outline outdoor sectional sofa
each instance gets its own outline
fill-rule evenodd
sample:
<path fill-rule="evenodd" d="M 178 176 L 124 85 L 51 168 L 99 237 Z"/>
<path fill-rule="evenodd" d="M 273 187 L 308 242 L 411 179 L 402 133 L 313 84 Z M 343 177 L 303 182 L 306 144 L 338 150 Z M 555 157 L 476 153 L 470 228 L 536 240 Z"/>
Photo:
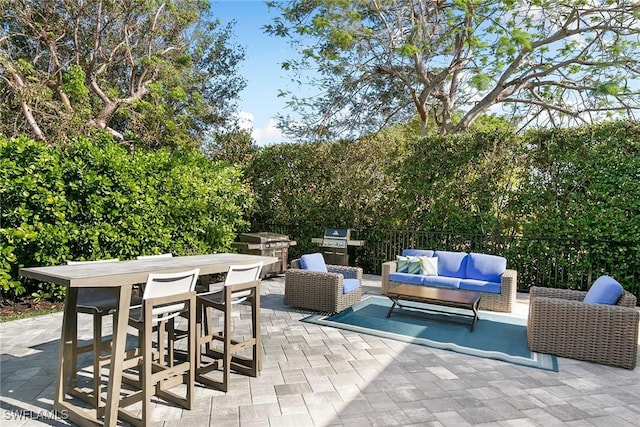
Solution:
<path fill-rule="evenodd" d="M 515 304 L 517 288 L 517 271 L 506 268 L 506 259 L 499 256 L 474 253 L 409 249 L 403 249 L 402 255 L 393 261 L 389 261 L 382 264 L 382 275 L 381 292 L 386 295 L 388 291 L 397 286 L 405 284 L 475 291 L 480 294 L 479 309 L 500 312 L 511 312 Z M 413 263 L 417 260 L 423 261 L 429 261 L 427 266 L 436 266 L 436 274 L 432 271 L 404 271 L 404 263 L 408 260 Z M 424 260 L 419 258 L 436 258 L 436 260 Z M 399 272 L 398 266 L 400 262 L 401 267 Z"/>

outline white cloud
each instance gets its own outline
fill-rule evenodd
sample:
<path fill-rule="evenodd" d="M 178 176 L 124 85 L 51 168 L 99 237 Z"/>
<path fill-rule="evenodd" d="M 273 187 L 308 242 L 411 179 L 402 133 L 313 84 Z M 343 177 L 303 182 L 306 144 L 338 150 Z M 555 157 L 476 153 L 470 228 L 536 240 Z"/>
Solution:
<path fill-rule="evenodd" d="M 251 113 L 243 111 L 238 112 L 238 123 L 241 129 L 247 130 L 251 130 L 253 126 L 254 119 L 254 115 Z"/>
<path fill-rule="evenodd" d="M 283 138 L 282 132 L 277 128 L 275 119 L 269 119 L 267 125 L 262 128 L 254 127 L 252 132 L 252 136 L 258 146 L 271 145 L 269 144 L 281 143 Z"/>
<path fill-rule="evenodd" d="M 283 134 L 277 127 L 277 123 L 275 119 L 268 119 L 266 125 L 262 127 L 257 124 L 255 117 L 251 112 L 241 111 L 238 114 L 238 123 L 241 129 L 251 131 L 252 138 L 253 138 L 258 146 L 264 146 L 283 142 Z"/>

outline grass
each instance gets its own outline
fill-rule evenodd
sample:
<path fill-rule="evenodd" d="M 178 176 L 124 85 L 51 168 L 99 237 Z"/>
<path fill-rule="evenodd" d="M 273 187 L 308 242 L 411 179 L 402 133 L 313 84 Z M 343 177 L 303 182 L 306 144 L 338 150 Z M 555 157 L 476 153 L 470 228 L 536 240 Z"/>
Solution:
<path fill-rule="evenodd" d="M 3 313 L 0 317 L 0 323 L 8 322 L 21 319 L 28 318 L 45 315 L 62 311 L 64 306 L 61 304 L 59 305 L 41 309 L 39 308 L 31 309 L 23 311 L 11 313 Z"/>

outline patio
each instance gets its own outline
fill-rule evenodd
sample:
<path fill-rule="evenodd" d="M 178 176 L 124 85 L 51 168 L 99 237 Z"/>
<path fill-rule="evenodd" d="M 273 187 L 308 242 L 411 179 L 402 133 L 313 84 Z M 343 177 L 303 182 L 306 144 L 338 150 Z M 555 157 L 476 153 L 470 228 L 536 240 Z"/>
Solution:
<path fill-rule="evenodd" d="M 152 412 L 154 425 L 161 426 L 341 426 L 396 426 L 415 425 L 454 426 L 477 425 L 523 426 L 528 425 L 635 426 L 640 418 L 640 369 L 630 370 L 559 358 L 559 373 L 523 367 L 492 360 L 463 355 L 299 322 L 307 314 L 283 305 L 284 276 L 262 281 L 261 316 L 264 354 L 262 374 L 257 379 L 233 374 L 230 391 L 226 394 L 197 385 L 195 410 L 187 411 L 160 402 Z M 52 412 L 53 392 L 62 313 L 0 324 L 2 350 L 0 369 L 2 424 L 7 426 L 68 425 L 63 415 Z M 365 275 L 364 293 L 379 294 L 381 279 L 377 276 Z M 527 295 L 518 295 L 516 315 L 527 316 Z M 250 320 L 237 317 L 235 327 L 242 328 Z M 91 322 L 87 322 L 79 327 L 90 337 Z"/>

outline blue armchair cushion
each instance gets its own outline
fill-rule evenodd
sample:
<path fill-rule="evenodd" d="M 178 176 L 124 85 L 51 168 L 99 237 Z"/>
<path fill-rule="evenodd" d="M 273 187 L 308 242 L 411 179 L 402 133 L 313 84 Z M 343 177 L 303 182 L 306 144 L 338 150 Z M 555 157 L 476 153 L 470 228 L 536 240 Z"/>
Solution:
<path fill-rule="evenodd" d="M 301 256 L 300 261 L 300 267 L 305 270 L 315 271 L 320 272 L 328 272 L 324 259 L 321 253 L 314 253 L 312 254 L 308 254 Z"/>
<path fill-rule="evenodd" d="M 500 282 L 503 274 L 506 269 L 507 262 L 506 258 L 500 256 L 474 253 L 469 253 L 466 268 L 466 278 L 490 282 Z"/>
<path fill-rule="evenodd" d="M 436 251 L 434 256 L 438 257 L 438 275 L 457 278 L 466 278 L 466 270 L 468 255 L 467 253 L 463 252 Z"/>
<path fill-rule="evenodd" d="M 606 275 L 602 275 L 596 280 L 586 294 L 583 302 L 588 303 L 615 305 L 623 294 L 624 290 L 621 284 L 611 277 Z"/>
<path fill-rule="evenodd" d="M 357 289 L 360 285 L 360 283 L 358 279 L 344 279 L 343 282 L 343 294 L 346 294 Z"/>

